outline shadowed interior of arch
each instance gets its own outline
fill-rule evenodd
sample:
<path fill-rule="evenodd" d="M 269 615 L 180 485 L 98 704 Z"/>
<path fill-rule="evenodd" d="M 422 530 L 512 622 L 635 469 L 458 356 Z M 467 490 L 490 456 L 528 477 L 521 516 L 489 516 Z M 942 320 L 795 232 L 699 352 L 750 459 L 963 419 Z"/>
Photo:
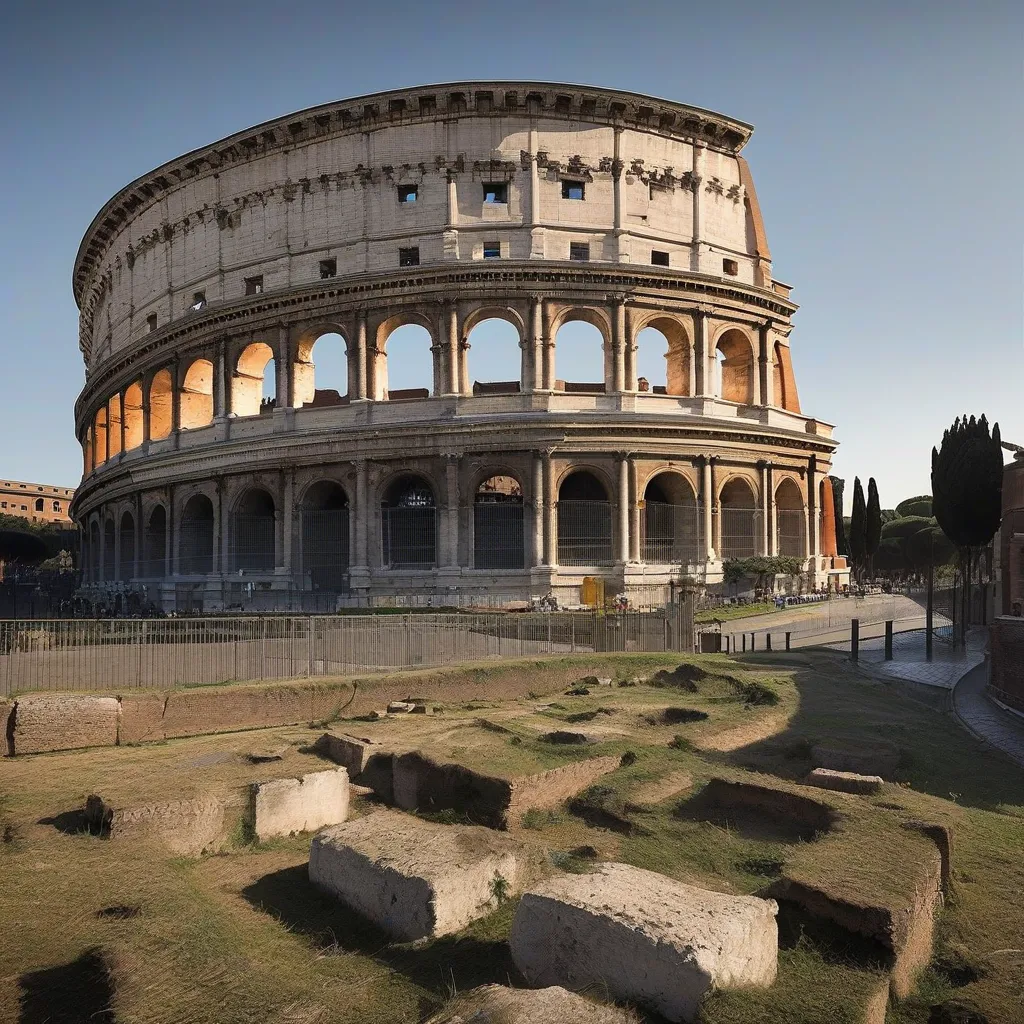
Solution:
<path fill-rule="evenodd" d="M 702 517 L 692 485 L 682 474 L 674 472 L 662 472 L 653 477 L 645 486 L 643 514 L 641 518 L 641 550 L 645 561 L 653 563 L 696 563 L 703 558 Z"/>
<path fill-rule="evenodd" d="M 300 509 L 301 519 L 301 565 L 303 574 L 311 589 L 338 593 L 348 590 L 348 571 L 350 560 L 350 521 L 348 497 L 341 485 L 332 480 L 322 480 L 311 485 L 303 496 Z"/>
<path fill-rule="evenodd" d="M 801 557 L 805 557 L 803 499 L 799 487 L 793 479 L 787 477 L 781 480 L 776 488 L 774 497 L 776 526 L 776 537 L 777 551 L 779 555 Z"/>
<path fill-rule="evenodd" d="M 725 332 L 717 342 L 714 356 L 713 375 L 713 394 L 727 401 L 748 405 L 754 401 L 754 371 L 753 352 L 750 341 L 740 330 L 730 330 Z"/>
<path fill-rule="evenodd" d="M 437 513 L 435 496 L 430 484 L 424 477 L 414 474 L 404 474 L 392 481 L 385 491 L 381 502 L 382 548 L 382 562 L 385 567 L 412 569 L 431 569 L 437 564 Z"/>
<path fill-rule="evenodd" d="M 741 477 L 735 477 L 722 487 L 719 498 L 720 518 L 721 555 L 723 559 L 753 557 L 757 552 L 757 527 L 760 521 L 754 492 L 748 481 Z"/>
<path fill-rule="evenodd" d="M 124 435 L 124 446 L 126 451 L 137 448 L 143 443 L 144 429 L 142 391 L 141 381 L 135 381 L 125 390 L 123 405 Z"/>
<path fill-rule="evenodd" d="M 690 394 L 690 346 L 688 333 L 681 324 L 668 317 L 659 317 L 650 321 L 636 335 L 637 355 L 637 386 L 639 391 L 684 396 Z"/>
<path fill-rule="evenodd" d="M 156 505 L 151 511 L 147 520 L 144 532 L 142 557 L 140 563 L 140 575 L 145 578 L 163 576 L 166 572 L 166 545 L 167 541 L 166 530 L 166 511 L 163 505 Z"/>
<path fill-rule="evenodd" d="M 213 420 L 214 407 L 213 392 L 213 363 L 206 359 L 196 359 L 187 369 L 179 397 L 180 407 L 179 415 L 181 429 L 193 429 L 209 425 Z"/>
<path fill-rule="evenodd" d="M 525 566 L 524 506 L 522 488 L 518 480 L 508 475 L 493 475 L 480 482 L 474 497 L 474 567 L 488 569 L 517 569 Z"/>
<path fill-rule="evenodd" d="M 123 581 L 131 580 L 135 575 L 135 523 L 133 515 L 126 510 L 121 517 L 119 525 L 119 554 L 120 558 L 118 578 Z"/>
<path fill-rule="evenodd" d="M 265 489 L 254 487 L 247 489 L 239 498 L 232 509 L 231 536 L 232 570 L 237 571 L 271 571 L 275 565 L 275 506 L 273 497 Z"/>
<path fill-rule="evenodd" d="M 190 497 L 183 507 L 180 524 L 178 528 L 179 534 L 178 562 L 179 572 L 185 575 L 196 574 L 204 574 L 212 572 L 213 555 L 213 507 L 209 497 L 203 494 L 197 494 Z"/>
<path fill-rule="evenodd" d="M 466 337 L 470 347 L 467 354 L 473 395 L 515 393 L 522 391 L 520 332 L 512 322 L 496 317 L 490 317 L 477 323 Z"/>
<path fill-rule="evenodd" d="M 149 391 L 150 421 L 150 440 L 158 440 L 165 438 L 170 434 L 172 426 L 172 382 L 170 370 L 165 367 L 156 372 L 151 381 Z"/>
<path fill-rule="evenodd" d="M 604 393 L 606 389 L 606 368 L 605 341 L 601 330 L 592 323 L 571 317 L 558 328 L 555 338 L 555 389 L 571 393 Z"/>
<path fill-rule="evenodd" d="M 293 371 L 294 408 L 318 407 L 347 404 L 350 397 L 347 345 L 344 337 L 336 332 L 326 332 L 300 342 Z"/>
<path fill-rule="evenodd" d="M 558 562 L 563 565 L 592 565 L 610 563 L 613 559 L 612 526 L 612 508 L 606 488 L 596 475 L 586 470 L 578 470 L 565 477 L 559 488 L 557 508 L 558 538 Z"/>

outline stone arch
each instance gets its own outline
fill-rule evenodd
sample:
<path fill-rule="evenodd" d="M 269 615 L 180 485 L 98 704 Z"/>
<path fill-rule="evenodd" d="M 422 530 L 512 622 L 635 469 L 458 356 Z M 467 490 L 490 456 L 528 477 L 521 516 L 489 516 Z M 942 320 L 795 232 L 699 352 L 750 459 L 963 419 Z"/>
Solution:
<path fill-rule="evenodd" d="M 191 495 L 183 505 L 179 525 L 178 572 L 183 575 L 207 574 L 213 572 L 214 532 L 214 513 L 213 504 L 209 496 L 201 492 Z"/>
<path fill-rule="evenodd" d="M 350 561 L 350 511 L 348 494 L 342 484 L 330 479 L 321 479 L 311 483 L 303 492 L 300 502 L 300 544 L 302 572 L 308 587 L 313 590 L 337 593 L 348 590 L 348 573 Z"/>
<path fill-rule="evenodd" d="M 687 396 L 691 394 L 691 338 L 688 326 L 676 317 L 659 313 L 655 313 L 642 322 L 636 332 L 634 343 L 637 347 L 638 390 L 643 391 L 641 378 L 646 378 L 651 384 L 650 391 L 657 392 L 662 388 L 668 395 Z M 660 353 L 665 365 L 657 367 L 657 377 L 646 374 L 654 371 L 653 352 L 658 335 L 660 335 Z"/>
<path fill-rule="evenodd" d="M 156 504 L 150 511 L 145 523 L 143 542 L 143 549 L 140 570 L 143 577 L 154 578 L 163 577 L 166 572 L 166 551 L 167 537 L 166 530 L 167 518 L 166 509 L 163 504 Z"/>
<path fill-rule="evenodd" d="M 144 433 L 144 416 L 142 382 L 137 380 L 128 387 L 124 394 L 123 410 L 124 430 L 124 446 L 126 451 L 137 448 L 143 443 Z"/>
<path fill-rule="evenodd" d="M 135 517 L 130 511 L 126 510 L 120 515 L 119 528 L 119 545 L 120 559 L 118 579 L 124 581 L 132 579 L 135 574 Z"/>
<path fill-rule="evenodd" d="M 179 394 L 181 429 L 194 429 L 212 424 L 214 411 L 213 384 L 214 367 L 210 359 L 200 358 L 193 361 L 186 371 Z"/>
<path fill-rule="evenodd" d="M 714 352 L 713 394 L 723 400 L 749 406 L 754 400 L 754 376 L 756 368 L 753 342 L 745 332 L 737 328 L 727 328 L 716 337 Z"/>
<path fill-rule="evenodd" d="M 611 376 L 611 326 L 604 314 L 590 307 L 571 307 L 558 314 L 551 324 L 550 333 L 555 346 L 555 389 L 572 393 L 603 393 L 608 389 Z M 584 328 L 562 333 L 571 324 L 586 324 L 590 329 Z M 561 375 L 570 373 L 569 367 L 573 367 L 572 375 L 576 380 Z"/>
<path fill-rule="evenodd" d="M 172 427 L 173 386 L 170 369 L 165 367 L 155 373 L 150 383 L 149 396 L 150 439 L 155 441 L 165 438 L 171 433 Z"/>
<path fill-rule="evenodd" d="M 347 332 L 341 324 L 323 323 L 304 331 L 297 344 L 295 361 L 292 367 L 293 404 L 295 408 L 345 404 L 350 396 L 352 354 Z M 316 369 L 319 358 L 320 370 Z"/>
<path fill-rule="evenodd" d="M 276 508 L 274 498 L 268 490 L 260 486 L 249 486 L 241 492 L 232 506 L 230 530 L 231 548 L 231 570 L 235 572 L 253 571 L 258 572 L 272 571 L 276 564 Z"/>
<path fill-rule="evenodd" d="M 589 468 L 573 467 L 561 477 L 558 490 L 557 513 L 558 563 L 569 566 L 606 564 L 613 561 L 612 508 L 610 497 L 611 491 L 602 477 Z"/>
<path fill-rule="evenodd" d="M 776 340 L 773 349 L 773 390 L 775 406 L 799 414 L 801 410 L 792 367 L 790 347 Z"/>
<path fill-rule="evenodd" d="M 473 524 L 474 552 L 473 566 L 479 569 L 520 569 L 525 567 L 524 497 L 522 484 L 518 477 L 506 471 L 496 472 L 492 471 L 479 481 L 474 490 Z"/>
<path fill-rule="evenodd" d="M 408 310 L 389 317 L 380 324 L 375 333 L 376 342 L 372 357 L 372 397 L 377 400 L 394 400 L 429 397 L 440 392 L 433 350 L 437 345 L 437 325 L 427 316 L 417 311 Z M 398 342 L 405 351 L 401 360 L 402 368 L 399 374 L 391 374 L 388 347 L 390 341 L 393 355 Z M 393 342 L 392 337 L 399 331 L 404 332 Z M 420 327 L 426 334 L 425 339 L 419 330 L 407 330 Z M 402 387 L 392 387 L 398 383 Z M 410 387 L 415 382 L 421 383 Z"/>
<path fill-rule="evenodd" d="M 108 401 L 107 454 L 109 458 L 121 453 L 122 447 L 122 410 L 120 393 L 114 393 Z"/>
<path fill-rule="evenodd" d="M 98 467 L 107 461 L 107 406 L 103 405 L 95 413 L 93 428 L 94 432 L 94 466 Z"/>
<path fill-rule="evenodd" d="M 760 516 L 756 499 L 756 489 L 745 475 L 734 475 L 723 482 L 718 493 L 719 509 L 719 548 L 722 559 L 752 557 L 757 553 Z"/>
<path fill-rule="evenodd" d="M 268 375 L 268 368 L 274 367 L 270 372 L 276 371 L 276 359 L 274 349 L 265 342 L 257 341 L 249 344 L 241 351 L 236 361 L 231 390 L 231 412 L 238 417 L 257 415 L 264 411 L 272 409 L 275 403 L 273 399 L 264 400 L 265 386 Z"/>
<path fill-rule="evenodd" d="M 696 563 L 702 559 L 702 517 L 693 485 L 685 475 L 675 470 L 662 470 L 651 476 L 644 489 L 641 522 L 641 548 L 644 561 L 650 563 Z"/>
<path fill-rule="evenodd" d="M 522 372 L 522 347 L 525 334 L 521 319 L 511 310 L 498 307 L 487 307 L 474 311 L 463 324 L 463 337 L 473 395 L 516 393 L 523 391 Z"/>
<path fill-rule="evenodd" d="M 394 475 L 381 491 L 382 551 L 382 564 L 387 568 L 410 569 L 431 569 L 437 565 L 437 505 L 435 488 L 426 476 L 419 473 L 408 472 Z"/>
<path fill-rule="evenodd" d="M 775 508 L 776 530 L 776 552 L 782 556 L 805 557 L 805 526 L 804 501 L 799 484 L 792 477 L 784 476 L 777 482 L 773 498 Z"/>

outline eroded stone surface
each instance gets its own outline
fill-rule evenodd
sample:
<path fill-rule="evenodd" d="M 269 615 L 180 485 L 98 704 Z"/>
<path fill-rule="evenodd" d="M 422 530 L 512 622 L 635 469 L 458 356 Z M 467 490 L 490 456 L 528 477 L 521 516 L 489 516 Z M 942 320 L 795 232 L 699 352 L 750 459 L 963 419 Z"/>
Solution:
<path fill-rule="evenodd" d="M 504 899 L 534 880 L 543 869 L 543 854 L 481 826 L 440 826 L 399 812 L 382 810 L 361 818 L 322 830 L 312 840 L 309 865 L 310 880 L 401 941 L 452 933 L 492 910 Z"/>
<path fill-rule="evenodd" d="M 92 834 L 107 836 L 111 841 L 150 838 L 159 839 L 174 853 L 184 856 L 195 856 L 218 849 L 225 839 L 225 805 L 220 799 L 210 796 L 123 808 L 114 808 L 97 795 L 88 796 L 84 811 L 84 822 Z"/>
<path fill-rule="evenodd" d="M 617 1007 L 600 1004 L 556 986 L 532 990 L 511 988 L 499 985 L 486 985 L 456 996 L 444 1010 L 429 1019 L 425 1024 L 555 1024 L 639 1024 L 639 1018 L 634 1012 Z"/>
<path fill-rule="evenodd" d="M 120 712 L 120 703 L 116 697 L 90 696 L 71 694 L 33 694 L 18 698 L 14 712 L 14 723 L 12 735 L 14 753 L 18 755 L 40 752 L 99 746 L 112 746 L 117 743 Z"/>
<path fill-rule="evenodd" d="M 362 772 L 372 754 L 381 752 L 383 748 L 380 743 L 371 739 L 362 738 L 326 732 L 316 741 L 315 749 L 323 756 L 346 768 L 351 778 Z"/>
<path fill-rule="evenodd" d="M 251 791 L 251 811 L 253 828 L 258 839 L 312 830 L 346 821 L 349 805 L 349 791 L 348 774 L 345 768 L 340 768 L 306 774 L 300 778 L 280 779 L 253 784 Z"/>
<path fill-rule="evenodd" d="M 824 789 L 859 794 L 870 794 L 877 793 L 883 785 L 883 780 L 879 775 L 871 776 L 822 768 L 816 768 L 810 772 L 806 780 L 808 784 Z"/>
<path fill-rule="evenodd" d="M 532 985 L 560 985 L 576 990 L 600 984 L 615 998 L 646 1005 L 673 1021 L 692 1021 L 704 996 L 714 988 L 767 987 L 776 979 L 778 951 L 777 905 L 774 901 L 707 891 L 652 872 L 622 864 L 603 864 L 591 874 L 562 876 L 542 883 L 523 895 L 512 926 L 510 942 L 514 962 Z"/>

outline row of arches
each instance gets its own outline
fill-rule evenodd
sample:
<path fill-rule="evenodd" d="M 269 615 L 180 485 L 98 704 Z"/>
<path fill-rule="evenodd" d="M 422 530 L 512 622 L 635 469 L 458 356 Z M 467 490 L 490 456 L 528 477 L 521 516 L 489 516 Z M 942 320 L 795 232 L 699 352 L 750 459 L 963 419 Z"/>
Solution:
<path fill-rule="evenodd" d="M 158 503 L 150 510 L 138 533 L 133 512 L 89 524 L 87 562 L 93 580 L 106 580 L 229 573 L 272 573 L 281 563 L 281 511 L 268 489 L 250 486 L 235 500 L 221 529 L 227 536 L 222 550 L 213 502 L 205 493 L 192 494 L 180 510 L 176 544 L 171 542 L 166 507 Z M 308 487 L 297 509 L 298 548 L 295 568 L 304 589 L 337 592 L 347 589 L 352 542 L 349 497 L 336 481 L 322 480 Z M 425 476 L 408 472 L 393 479 L 379 497 L 379 561 L 382 568 L 405 570 L 434 569 L 439 563 L 439 537 L 442 509 L 433 485 Z M 704 515 L 688 478 L 676 472 L 661 472 L 648 481 L 638 503 L 640 558 L 649 564 L 696 564 L 704 558 Z M 582 469 L 570 472 L 558 486 L 556 512 L 557 564 L 570 567 L 613 563 L 616 505 L 604 481 L 596 473 Z M 516 570 L 530 566 L 529 524 L 522 486 L 514 476 L 496 473 L 479 482 L 471 499 L 472 565 L 475 569 Z M 746 557 L 757 554 L 760 514 L 754 490 L 744 477 L 727 480 L 719 494 L 721 558 Z M 775 490 L 778 553 L 805 557 L 805 513 L 798 485 L 785 477 Z M 217 554 L 226 551 L 226 564 Z"/>
<path fill-rule="evenodd" d="M 619 375 L 610 321 L 598 310 L 565 310 L 551 328 L 550 353 L 542 343 L 533 352 L 522 319 L 513 309 L 489 308 L 477 311 L 463 322 L 457 346 L 436 337 L 439 327 L 423 314 L 409 313 L 389 318 L 378 326 L 363 358 L 340 325 L 324 325 L 298 339 L 279 387 L 281 354 L 267 341 L 253 340 L 225 361 L 226 380 L 218 386 L 217 369 L 211 359 L 200 356 L 181 369 L 161 367 L 147 381 L 137 380 L 97 409 L 83 437 L 86 474 L 119 453 L 168 436 L 175 430 L 199 429 L 212 423 L 217 415 L 249 417 L 272 411 L 280 401 L 295 408 L 344 405 L 353 397 L 392 401 L 446 394 L 480 395 L 538 390 L 601 394 L 613 389 Z M 759 341 L 745 329 L 727 326 L 712 335 L 706 366 L 696 367 L 693 327 L 675 316 L 656 313 L 639 322 L 629 349 L 629 370 L 620 384 L 625 390 L 677 396 L 704 395 L 747 406 L 761 401 Z M 799 412 L 787 346 L 775 341 L 770 352 L 772 405 Z"/>

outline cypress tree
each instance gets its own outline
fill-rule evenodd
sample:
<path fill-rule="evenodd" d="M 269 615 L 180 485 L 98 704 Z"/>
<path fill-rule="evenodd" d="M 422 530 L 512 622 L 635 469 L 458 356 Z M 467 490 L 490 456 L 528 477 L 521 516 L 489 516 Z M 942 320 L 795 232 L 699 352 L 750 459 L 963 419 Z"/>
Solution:
<path fill-rule="evenodd" d="M 838 555 L 849 557 L 850 553 L 846 533 L 844 515 L 843 498 L 845 481 L 835 476 L 830 476 L 833 492 L 835 510 L 837 551 Z"/>
<path fill-rule="evenodd" d="M 881 534 L 881 514 L 879 498 L 875 478 L 869 478 L 865 523 L 865 552 L 870 568 L 870 576 L 874 577 L 874 556 L 879 546 Z"/>
<path fill-rule="evenodd" d="M 862 568 L 866 552 L 866 509 L 863 489 L 859 477 L 855 477 L 851 520 L 849 538 L 849 548 L 854 570 L 858 577 Z"/>

